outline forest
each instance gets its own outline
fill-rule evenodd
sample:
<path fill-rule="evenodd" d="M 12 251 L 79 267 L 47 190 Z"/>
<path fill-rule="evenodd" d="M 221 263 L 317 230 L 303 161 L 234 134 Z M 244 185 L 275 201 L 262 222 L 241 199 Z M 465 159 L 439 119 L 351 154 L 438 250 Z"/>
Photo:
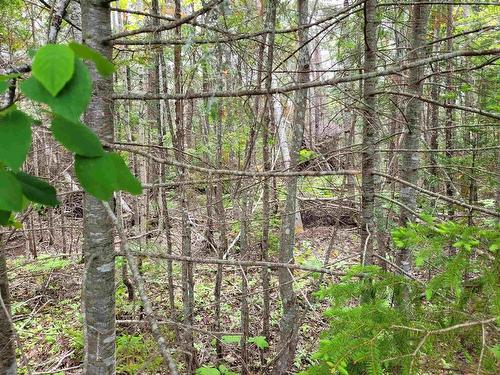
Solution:
<path fill-rule="evenodd" d="M 0 375 L 82 374 L 271 375 L 500 374 L 500 2 L 483 0 L 87 0 L 0 0 Z"/>

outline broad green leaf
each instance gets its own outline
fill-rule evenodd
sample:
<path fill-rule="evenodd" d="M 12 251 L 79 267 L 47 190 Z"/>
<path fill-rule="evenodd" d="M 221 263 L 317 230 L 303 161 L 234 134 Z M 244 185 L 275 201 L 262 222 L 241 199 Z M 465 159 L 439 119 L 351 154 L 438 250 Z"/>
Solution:
<path fill-rule="evenodd" d="M 28 199 L 34 202 L 40 203 L 47 206 L 57 206 L 59 202 L 56 195 L 56 191 L 53 186 L 46 182 L 34 176 L 25 173 L 21 171 L 16 173 L 17 180 L 20 182 L 23 193 Z"/>
<path fill-rule="evenodd" d="M 19 169 L 22 165 L 30 148 L 32 136 L 31 135 L 31 124 L 33 120 L 21 111 L 14 108 L 11 110 L 7 110 L 0 115 L 0 161 L 9 167 L 15 170 Z"/>
<path fill-rule="evenodd" d="M 196 370 L 196 374 L 199 375 L 219 375 L 221 374 L 219 370 L 213 367 L 208 367 L 204 366 L 204 367 L 199 368 Z"/>
<path fill-rule="evenodd" d="M 269 347 L 269 344 L 264 336 L 258 336 L 254 337 L 250 337 L 248 340 L 248 342 L 254 344 L 260 349 L 264 349 Z"/>
<path fill-rule="evenodd" d="M 241 340 L 241 336 L 237 335 L 225 335 L 221 337 L 221 341 L 226 344 L 232 344 L 239 343 Z"/>
<path fill-rule="evenodd" d="M 142 192 L 142 187 L 140 183 L 136 178 L 130 171 L 122 157 L 118 154 L 114 153 L 109 153 L 109 156 L 113 162 L 114 166 L 117 176 L 117 190 L 124 190 L 129 192 L 135 195 L 140 195 Z"/>
<path fill-rule="evenodd" d="M 0 225 L 5 226 L 8 224 L 10 219 L 11 213 L 10 211 L 0 210 Z"/>
<path fill-rule="evenodd" d="M 433 289 L 429 287 L 427 289 L 426 287 L 425 294 L 427 301 L 430 301 L 433 295 Z"/>
<path fill-rule="evenodd" d="M 116 70 L 114 65 L 106 58 L 102 55 L 96 51 L 82 44 L 71 42 L 69 46 L 77 56 L 83 59 L 87 60 L 91 60 L 95 65 L 99 73 L 104 76 L 108 76 L 112 74 Z"/>
<path fill-rule="evenodd" d="M 219 365 L 218 369 L 222 375 L 238 375 L 237 373 L 232 371 L 224 365 L 222 364 L 220 365 Z"/>
<path fill-rule="evenodd" d="M 9 82 L 7 81 L 0 81 L 0 94 L 4 93 L 9 87 Z"/>
<path fill-rule="evenodd" d="M 74 74 L 75 66 L 75 55 L 72 49 L 64 45 L 48 44 L 38 50 L 34 58 L 32 66 L 32 71 L 33 75 L 44 87 L 52 96 L 56 96 L 70 80 Z"/>
<path fill-rule="evenodd" d="M 110 152 L 106 152 L 102 157 L 90 158 L 78 155 L 75 156 L 75 168 L 76 174 L 82 186 L 88 193 L 101 200 L 110 200 L 114 191 L 124 190 L 136 195 L 142 193 L 142 188 L 139 182 L 131 173 L 120 155 Z"/>
<path fill-rule="evenodd" d="M 92 89 L 92 83 L 88 69 L 85 64 L 77 59 L 75 62 L 75 70 L 72 78 L 58 95 L 54 98 L 33 76 L 21 83 L 21 90 L 30 99 L 47 104 L 52 110 L 56 114 L 73 121 L 79 121 L 81 116 L 85 111 L 90 100 Z"/>
<path fill-rule="evenodd" d="M 9 211 L 22 211 L 23 196 L 21 186 L 17 179 L 15 178 L 13 174 L 4 170 L 0 170 L 0 210 Z"/>
<path fill-rule="evenodd" d="M 51 131 L 55 138 L 65 147 L 72 152 L 83 156 L 92 157 L 103 156 L 104 151 L 96 134 L 86 126 L 79 122 L 73 122 L 57 115 L 52 122 Z"/>
<path fill-rule="evenodd" d="M 9 81 L 10 79 L 19 77 L 21 75 L 18 73 L 11 73 L 13 74 L 0 75 L 0 94 L 4 93 L 9 87 Z"/>
<path fill-rule="evenodd" d="M 107 153 L 101 157 L 91 158 L 75 155 L 75 172 L 78 179 L 84 190 L 100 200 L 109 200 L 116 188 L 117 182 L 116 174 L 114 171 L 114 164 Z"/>
<path fill-rule="evenodd" d="M 500 344 L 497 344 L 490 348 L 490 349 L 493 354 L 494 355 L 496 359 L 500 359 Z"/>

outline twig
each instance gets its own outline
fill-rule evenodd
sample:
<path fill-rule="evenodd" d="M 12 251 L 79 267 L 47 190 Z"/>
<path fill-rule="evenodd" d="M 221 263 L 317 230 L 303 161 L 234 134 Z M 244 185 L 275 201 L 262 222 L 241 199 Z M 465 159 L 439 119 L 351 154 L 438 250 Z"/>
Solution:
<path fill-rule="evenodd" d="M 215 258 L 197 258 L 186 256 L 170 254 L 145 252 L 129 251 L 128 252 L 134 256 L 164 259 L 203 264 L 220 264 L 230 266 L 239 267 L 243 266 L 252 267 L 285 268 L 302 270 L 312 272 L 324 273 L 337 276 L 345 276 L 345 272 L 329 270 L 330 269 L 295 264 L 274 262 L 256 261 L 231 260 Z M 115 254 L 121 256 L 126 254 L 123 252 Z"/>
<path fill-rule="evenodd" d="M 494 322 L 497 318 L 490 318 L 483 320 L 466 322 L 451 326 L 446 328 L 434 330 L 426 330 L 412 327 L 397 325 L 393 325 L 392 328 L 397 328 L 404 329 L 417 332 L 425 332 L 431 334 L 439 334 L 448 332 L 456 329 L 469 327 L 477 325 L 483 325 Z"/>
<path fill-rule="evenodd" d="M 484 350 L 486 345 L 486 331 L 485 324 L 482 324 L 482 345 L 479 359 L 478 363 L 478 367 L 476 373 L 478 375 L 480 374 L 481 367 L 484 354 Z"/>

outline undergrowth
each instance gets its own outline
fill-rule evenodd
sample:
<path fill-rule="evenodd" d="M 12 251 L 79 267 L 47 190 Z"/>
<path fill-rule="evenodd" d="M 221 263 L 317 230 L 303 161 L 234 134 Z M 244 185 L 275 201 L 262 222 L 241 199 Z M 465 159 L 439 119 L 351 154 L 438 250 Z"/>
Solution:
<path fill-rule="evenodd" d="M 499 262 L 500 233 L 497 226 L 482 228 L 469 226 L 455 222 L 437 223 L 430 217 L 425 217 L 426 222 L 421 224 L 410 224 L 393 232 L 393 241 L 397 248 L 411 248 L 418 273 L 430 275 L 426 283 L 384 271 L 377 266 L 353 266 L 340 283 L 328 286 L 317 293 L 317 297 L 329 301 L 329 308 L 324 312 L 330 326 L 322 335 L 317 351 L 312 357 L 316 364 L 301 374 L 317 375 L 328 374 L 373 374 L 398 373 L 402 374 L 437 373 L 447 369 L 461 372 L 494 373 L 499 363 L 500 347 L 496 343 L 498 336 L 496 324 L 500 315 Z M 397 299 L 400 290 L 407 291 L 408 298 Z"/>

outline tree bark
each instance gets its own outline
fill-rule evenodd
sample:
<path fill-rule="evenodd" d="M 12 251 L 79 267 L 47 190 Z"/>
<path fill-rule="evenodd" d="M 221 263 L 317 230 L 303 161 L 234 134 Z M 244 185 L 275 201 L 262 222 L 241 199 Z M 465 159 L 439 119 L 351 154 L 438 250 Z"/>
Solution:
<path fill-rule="evenodd" d="M 10 312 L 10 299 L 8 281 L 6 262 L 6 258 L 3 249 L 0 249 L 0 297 L 3 303 L 0 303 L 0 374 L 7 375 L 16 375 L 16 360 L 13 328 L 11 324 Z"/>
<path fill-rule="evenodd" d="M 266 89 L 270 90 L 272 83 L 272 74 L 275 36 L 276 10 L 277 4 L 277 0 L 272 0 L 268 2 L 266 14 L 266 29 L 272 30 L 267 39 L 267 52 L 265 68 L 266 73 L 265 82 Z M 262 217 L 263 221 L 262 228 L 261 253 L 261 261 L 269 261 L 270 203 L 270 180 L 266 178 L 263 182 L 262 209 Z M 271 167 L 269 144 L 269 133 L 271 122 L 274 118 L 273 99 L 272 95 L 268 94 L 265 101 L 262 129 L 262 149 L 263 165 L 264 171 L 269 171 Z M 269 340 L 270 332 L 270 297 L 269 288 L 270 282 L 269 271 L 266 267 L 262 267 L 262 274 L 263 302 L 262 323 L 262 335 Z M 262 351 L 261 356 L 262 363 L 266 362 Z"/>
<path fill-rule="evenodd" d="M 189 326 L 193 326 L 194 290 L 193 264 L 189 262 L 182 262 L 182 283 L 183 315 L 184 323 Z M 182 242 L 182 255 L 191 256 L 191 225 L 189 215 L 189 205 L 186 186 L 181 184 L 178 190 L 181 208 Z M 175 103 L 176 149 L 177 147 L 176 158 L 180 161 L 184 160 L 184 151 L 186 143 L 184 117 L 183 101 L 178 99 Z M 194 340 L 192 328 L 185 328 L 184 333 L 183 340 L 186 353 L 186 374 L 191 374 L 195 372 L 196 368 L 196 351 L 194 347 Z M 176 95 L 182 93 L 182 58 L 181 54 L 182 50 L 182 46 L 174 46 L 174 87 Z M 175 0 L 175 19 L 181 19 L 181 5 L 180 0 Z M 179 168 L 179 179 L 181 183 L 187 179 L 187 170 L 184 168 Z M 176 36 L 181 37 L 181 27 L 176 27 L 175 32 Z"/>
<path fill-rule="evenodd" d="M 298 338 L 298 331 L 300 324 L 300 309 L 293 286 L 293 276 L 290 270 L 281 268 L 278 272 L 283 314 L 280 324 L 280 338 L 276 363 L 273 369 L 273 375 L 288 373 L 293 366 Z M 297 204 L 297 191 L 298 179 L 295 175 L 287 181 L 287 195 L 282 222 L 279 261 L 286 263 L 293 263 L 294 259 L 295 231 Z M 308 89 L 303 89 L 296 92 L 295 98 L 293 135 L 290 150 L 290 170 L 297 170 L 299 151 L 302 144 L 306 118 L 307 99 Z M 301 84 L 309 81 L 309 75 L 310 65 L 308 48 L 306 42 L 308 38 L 306 29 L 300 28 L 298 32 L 298 45 L 303 47 L 298 52 L 298 82 Z M 299 26 L 307 24 L 308 20 L 308 0 L 297 0 L 298 22 Z"/>
<path fill-rule="evenodd" d="M 55 0 L 55 3 L 53 7 L 53 12 L 51 16 L 49 29 L 47 36 L 47 43 L 56 43 L 61 24 L 66 12 L 66 9 L 70 2 L 70 0 Z"/>
<path fill-rule="evenodd" d="M 453 109 L 450 107 L 446 107 L 445 134 L 445 145 L 446 151 L 445 155 L 447 160 L 450 161 L 454 154 L 450 151 L 453 147 L 454 140 L 453 131 Z M 446 30 L 446 36 L 448 38 L 446 45 L 446 52 L 451 52 L 453 47 L 453 41 L 452 37 L 453 27 L 453 5 L 447 5 Z M 447 93 L 449 96 L 446 102 L 449 105 L 454 105 L 455 101 L 451 95 L 454 95 L 453 80 L 453 63 L 451 59 L 447 61 L 446 87 Z M 445 172 L 448 174 L 446 180 L 446 195 L 453 199 L 454 191 L 451 174 L 449 170 Z M 453 220 L 454 216 L 454 209 L 452 204 L 449 204 L 448 209 L 448 220 Z"/>
<path fill-rule="evenodd" d="M 376 78 L 370 78 L 363 81 L 363 113 L 364 117 L 363 128 L 362 178 L 362 204 L 361 208 L 362 212 L 361 239 L 361 259 L 363 265 L 373 264 L 373 246 L 376 228 L 375 223 L 375 207 L 374 203 L 375 195 L 375 177 L 373 172 L 376 167 L 376 163 L 375 142 L 378 136 L 377 126 L 376 99 L 375 95 L 377 80 Z M 376 0 L 367 0 L 364 5 L 364 11 L 365 23 L 364 30 L 365 50 L 364 73 L 369 73 L 375 71 L 377 62 L 377 43 Z"/>
<path fill-rule="evenodd" d="M 83 251 L 85 259 L 85 272 L 82 287 L 82 299 L 84 319 L 85 343 L 84 373 L 88 375 L 99 375 L 114 374 L 116 365 L 115 350 L 115 268 L 113 239 L 113 225 L 102 203 L 92 196 L 85 194 L 84 205 Z M 113 82 L 111 78 L 104 78 L 99 75 L 93 64 L 89 66 L 94 85 L 92 98 L 85 115 L 85 123 L 97 133 L 100 138 L 107 142 L 113 142 L 113 103 L 110 99 L 113 92 Z M 110 13 L 108 1 L 92 0 L 81 0 L 82 18 L 82 30 L 84 43 L 95 49 L 111 61 L 113 47 L 100 43 L 101 38 L 111 36 Z"/>
<path fill-rule="evenodd" d="M 410 51 L 408 56 L 410 61 L 418 60 L 426 57 L 425 38 L 430 10 L 430 6 L 424 1 L 419 1 L 412 6 L 412 28 L 410 38 Z M 421 121 L 423 104 L 419 99 L 411 98 L 408 102 L 405 110 L 406 124 L 407 129 L 403 143 L 403 148 L 410 149 L 419 149 L 421 132 Z M 401 202 L 411 210 L 402 209 L 400 215 L 400 225 L 403 226 L 414 219 L 411 211 L 415 211 L 417 207 L 416 198 L 416 190 L 409 186 L 401 186 L 400 197 Z M 401 170 L 405 172 L 405 180 L 417 186 L 418 180 L 418 170 L 420 159 L 419 153 L 409 152 L 404 152 L 401 163 Z M 421 96 L 423 89 L 423 83 L 421 79 L 424 71 L 424 66 L 416 66 L 409 70 L 407 81 L 408 89 L 411 93 L 417 96 Z M 405 272 L 410 273 L 410 249 L 404 248 L 399 253 L 397 258 L 398 264 Z M 403 294 L 399 297 L 406 299 L 405 292 L 402 290 Z"/>

